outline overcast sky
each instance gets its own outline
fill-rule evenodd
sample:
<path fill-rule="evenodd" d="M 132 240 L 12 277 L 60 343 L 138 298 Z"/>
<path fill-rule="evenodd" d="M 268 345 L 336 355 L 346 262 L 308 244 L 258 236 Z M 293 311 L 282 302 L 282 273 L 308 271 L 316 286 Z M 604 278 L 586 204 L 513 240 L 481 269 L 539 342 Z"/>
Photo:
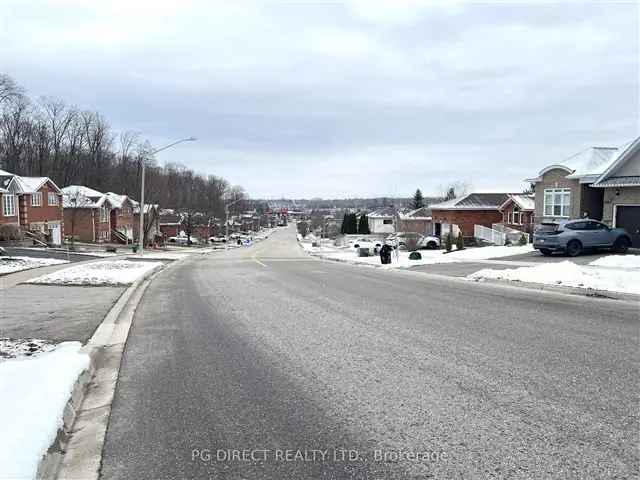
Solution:
<path fill-rule="evenodd" d="M 469 182 L 475 191 L 518 191 L 542 167 L 592 145 L 619 145 L 639 135 L 639 2 L 511 0 L 482 2 L 374 0 L 317 1 L 59 0 L 2 0 L 0 23 L 0 71 L 10 74 L 34 96 L 51 95 L 104 114 L 115 130 L 136 130 L 157 145 L 185 136 L 196 136 L 199 140 L 162 153 L 158 161 L 177 161 L 200 172 L 217 174 L 245 187 L 251 197 L 324 197 L 410 195 L 418 186 L 426 193 L 437 193 L 441 185 L 458 180 Z"/>

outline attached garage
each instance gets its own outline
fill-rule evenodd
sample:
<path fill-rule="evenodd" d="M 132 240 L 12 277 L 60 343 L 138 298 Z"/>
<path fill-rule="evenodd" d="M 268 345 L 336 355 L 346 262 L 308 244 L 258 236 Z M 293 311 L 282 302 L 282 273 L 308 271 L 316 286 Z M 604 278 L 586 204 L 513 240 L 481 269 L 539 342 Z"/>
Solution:
<path fill-rule="evenodd" d="M 635 248 L 640 248 L 640 205 L 614 205 L 614 226 L 620 228 L 625 228 L 630 234 L 632 238 L 632 246 Z"/>

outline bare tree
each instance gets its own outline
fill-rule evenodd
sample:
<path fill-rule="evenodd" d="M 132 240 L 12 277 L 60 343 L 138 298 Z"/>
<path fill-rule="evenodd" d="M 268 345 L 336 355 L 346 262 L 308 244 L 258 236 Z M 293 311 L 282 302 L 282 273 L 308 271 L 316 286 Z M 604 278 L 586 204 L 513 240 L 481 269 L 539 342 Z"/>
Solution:
<path fill-rule="evenodd" d="M 0 73 L 0 106 L 13 100 L 22 95 L 23 93 L 22 89 L 18 85 L 9 75 Z"/>

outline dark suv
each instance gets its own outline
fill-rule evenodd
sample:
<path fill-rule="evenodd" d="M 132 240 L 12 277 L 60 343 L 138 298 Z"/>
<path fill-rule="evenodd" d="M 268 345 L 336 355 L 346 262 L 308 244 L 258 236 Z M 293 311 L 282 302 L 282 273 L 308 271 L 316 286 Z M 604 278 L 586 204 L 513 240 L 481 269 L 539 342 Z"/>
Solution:
<path fill-rule="evenodd" d="M 563 252 L 570 256 L 577 256 L 585 249 L 598 249 L 603 248 L 612 249 L 618 253 L 625 253 L 631 245 L 631 238 L 627 231 L 621 228 L 611 228 L 601 222 L 590 219 L 568 221 L 563 223 L 543 223 L 535 232 L 533 238 L 533 246 L 544 255 L 550 255 L 554 252 Z"/>

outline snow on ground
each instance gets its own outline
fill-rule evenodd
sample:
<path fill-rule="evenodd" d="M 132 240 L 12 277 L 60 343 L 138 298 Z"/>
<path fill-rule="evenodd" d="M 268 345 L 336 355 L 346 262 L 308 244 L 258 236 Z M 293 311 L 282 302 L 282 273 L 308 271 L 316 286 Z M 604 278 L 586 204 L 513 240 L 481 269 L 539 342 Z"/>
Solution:
<path fill-rule="evenodd" d="M 398 260 L 392 253 L 392 264 L 381 266 L 379 255 L 375 255 L 368 257 L 358 257 L 356 249 L 348 246 L 344 247 L 334 247 L 330 241 L 321 241 L 321 247 L 313 247 L 307 238 L 300 243 L 303 249 L 309 253 L 325 258 L 353 263 L 372 265 L 379 265 L 384 268 L 407 268 L 413 266 L 444 263 L 451 263 L 498 258 L 527 253 L 533 250 L 532 245 L 518 246 L 503 246 L 471 247 L 460 251 L 454 250 L 448 254 L 443 250 L 419 250 L 422 260 L 409 260 L 410 252 L 400 251 Z"/>
<path fill-rule="evenodd" d="M 0 437 L 0 474 L 2 478 L 30 479 L 35 478 L 39 461 L 56 437 L 58 429 L 62 426 L 64 409 L 78 377 L 89 365 L 89 356 L 79 352 L 82 345 L 78 342 L 63 342 L 51 350 L 32 357 L 23 357 L 0 362 L 0 423 L 2 430 Z"/>
<path fill-rule="evenodd" d="M 570 261 L 542 264 L 535 266 L 501 270 L 483 269 L 466 277 L 471 280 L 497 279 L 549 285 L 558 285 L 623 293 L 640 294 L 640 269 L 620 269 L 596 267 L 589 265 L 578 265 Z"/>
<path fill-rule="evenodd" d="M 163 262 L 154 261 L 113 260 L 115 261 L 100 261 L 79 265 L 54 272 L 50 274 L 31 279 L 26 283 L 60 285 L 87 285 L 91 286 L 122 285 L 128 285 L 134 282 L 148 272 L 163 265 Z"/>
<path fill-rule="evenodd" d="M 600 258 L 590 263 L 591 266 L 606 267 L 620 268 L 629 269 L 640 269 L 640 255 L 609 255 Z"/>
<path fill-rule="evenodd" d="M 0 338 L 0 360 L 15 358 L 23 356 L 33 356 L 53 348 L 52 344 L 46 340 L 30 338 L 28 339 L 20 339 Z"/>
<path fill-rule="evenodd" d="M 19 256 L 13 256 L 9 257 L 0 257 L 0 275 L 11 273 L 24 270 L 54 265 L 69 263 L 70 262 L 66 260 L 47 258 L 42 258 Z"/>

